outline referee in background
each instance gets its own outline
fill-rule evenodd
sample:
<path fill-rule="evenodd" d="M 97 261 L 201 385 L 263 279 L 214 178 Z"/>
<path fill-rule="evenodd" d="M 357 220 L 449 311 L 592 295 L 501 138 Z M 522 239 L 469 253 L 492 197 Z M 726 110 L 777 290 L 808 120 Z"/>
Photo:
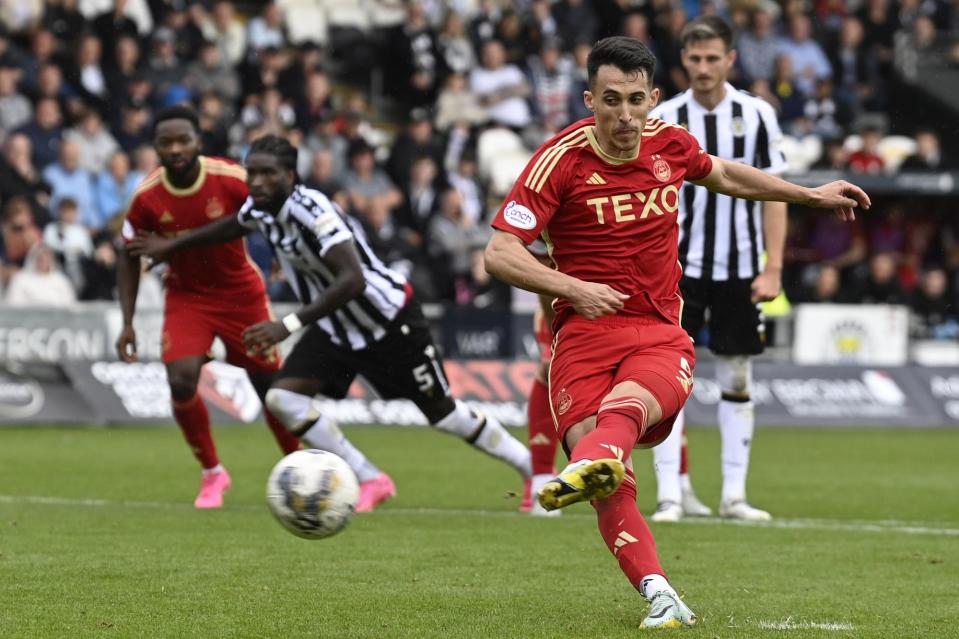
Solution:
<path fill-rule="evenodd" d="M 750 394 L 752 378 L 750 357 L 764 351 L 764 326 L 759 303 L 774 299 L 780 291 L 787 208 L 785 203 L 748 201 L 714 193 L 688 183 L 683 187 L 679 215 L 679 256 L 685 273 L 680 284 L 685 301 L 682 319 L 683 328 L 695 339 L 707 324 L 710 348 L 717 357 L 717 380 L 722 392 L 718 415 L 722 446 L 723 487 L 719 513 L 722 517 L 750 520 L 769 520 L 770 513 L 750 506 L 746 498 L 746 481 L 755 414 Z M 702 16 L 689 22 L 681 32 L 682 62 L 689 76 L 691 88 L 657 107 L 650 115 L 686 128 L 709 154 L 749 164 L 775 175 L 786 171 L 785 159 L 777 147 L 781 133 L 773 107 L 758 98 L 734 88 L 726 79 L 736 60 L 731 28 L 717 16 Z M 712 511 L 697 499 L 689 481 L 683 416 L 681 412 L 671 436 L 654 450 L 658 490 L 658 505 L 652 521 L 677 521 L 685 515 L 709 516 Z"/>

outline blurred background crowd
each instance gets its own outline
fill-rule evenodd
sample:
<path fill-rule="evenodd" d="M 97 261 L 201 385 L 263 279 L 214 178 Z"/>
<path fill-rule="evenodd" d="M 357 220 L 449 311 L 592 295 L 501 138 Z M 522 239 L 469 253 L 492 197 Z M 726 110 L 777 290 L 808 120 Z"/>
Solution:
<path fill-rule="evenodd" d="M 624 34 L 646 41 L 660 61 L 655 80 L 666 98 L 687 88 L 677 36 L 687 20 L 702 13 L 720 13 L 736 27 L 739 56 L 733 83 L 773 103 L 786 136 L 782 145 L 794 174 L 822 169 L 877 177 L 903 172 L 942 173 L 954 170 L 955 112 L 914 85 L 927 74 L 959 70 L 959 0 L 279 0 L 272 2 L 197 0 L 3 0 L 0 10 L 0 285 L 4 304 L 58 304 L 115 298 L 114 236 L 137 183 L 158 165 L 151 143 L 151 117 L 160 107 L 191 103 L 200 115 L 204 153 L 241 160 L 250 141 L 267 132 L 285 135 L 300 148 L 299 173 L 305 183 L 323 190 L 363 222 L 378 253 L 409 275 L 422 298 L 442 304 L 508 308 L 508 293 L 489 280 L 481 264 L 488 219 L 537 144 L 587 113 L 582 102 L 589 47 L 601 36 Z M 903 303 L 913 307 L 918 335 L 955 339 L 959 334 L 959 218 L 956 197 L 879 196 L 872 211 L 850 226 L 824 216 L 791 215 L 784 282 L 791 301 Z M 291 297 L 262 238 L 251 237 L 249 250 L 264 272 L 275 300 Z M 146 282 L 142 303 L 161 298 Z"/>

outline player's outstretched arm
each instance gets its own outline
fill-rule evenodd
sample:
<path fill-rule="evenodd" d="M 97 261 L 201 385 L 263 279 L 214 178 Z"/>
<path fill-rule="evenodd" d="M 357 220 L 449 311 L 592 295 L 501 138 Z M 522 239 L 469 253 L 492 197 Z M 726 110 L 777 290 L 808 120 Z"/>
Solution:
<path fill-rule="evenodd" d="M 488 273 L 509 284 L 542 295 L 565 298 L 579 314 L 589 319 L 612 314 L 622 308 L 629 296 L 603 284 L 583 281 L 543 265 L 528 251 L 520 238 L 510 233 L 495 230 L 485 250 L 485 266 Z"/>
<path fill-rule="evenodd" d="M 137 361 L 136 346 L 136 335 L 132 325 L 140 278 L 140 258 L 132 255 L 126 246 L 122 246 L 122 241 L 118 247 L 117 272 L 117 288 L 122 314 L 122 327 L 116 343 L 117 354 L 121 360 L 128 363 Z"/>
<path fill-rule="evenodd" d="M 179 235 L 174 238 L 167 238 L 152 234 L 139 233 L 127 244 L 133 256 L 145 256 L 157 261 L 166 261 L 171 254 L 186 248 L 202 245 L 225 243 L 245 235 L 250 230 L 240 224 L 236 216 L 231 215 L 209 224 Z"/>
<path fill-rule="evenodd" d="M 708 175 L 694 183 L 705 187 L 709 190 L 740 198 L 765 201 L 778 201 L 802 205 L 814 208 L 833 209 L 842 220 L 855 220 L 854 209 L 860 205 L 867 210 L 872 204 L 867 194 L 854 184 L 840 180 L 815 188 L 801 187 L 742 163 L 711 156 L 712 162 L 712 169 Z"/>
<path fill-rule="evenodd" d="M 242 334 L 246 348 L 254 352 L 260 352 L 282 341 L 301 326 L 308 325 L 332 313 L 360 295 L 364 291 L 366 284 L 358 254 L 352 241 L 343 241 L 329 249 L 322 259 L 334 276 L 332 281 L 318 300 L 285 317 L 280 321 L 271 321 L 261 322 L 247 328 Z"/>

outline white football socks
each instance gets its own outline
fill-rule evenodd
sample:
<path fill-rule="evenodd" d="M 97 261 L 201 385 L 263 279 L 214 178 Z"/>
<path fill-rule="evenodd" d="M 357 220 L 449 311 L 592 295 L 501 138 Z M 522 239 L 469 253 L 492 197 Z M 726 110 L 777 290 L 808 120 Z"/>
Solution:
<path fill-rule="evenodd" d="M 675 591 L 663 575 L 656 574 L 652 574 L 643 577 L 641 584 L 641 593 L 646 600 L 651 600 L 654 595 L 660 592 L 666 592 L 678 596 Z"/>
<path fill-rule="evenodd" d="M 722 498 L 724 502 L 733 499 L 745 499 L 750 450 L 754 429 L 754 408 L 753 401 L 737 402 L 724 399 L 720 401 L 718 412 L 719 426 L 721 436 L 723 481 Z"/>
<path fill-rule="evenodd" d="M 458 436 L 477 448 L 513 467 L 525 478 L 532 476 L 530 451 L 515 438 L 494 418 L 476 413 L 460 400 L 455 400 L 454 411 L 433 425 L 439 430 Z"/>
<path fill-rule="evenodd" d="M 317 403 L 311 397 L 283 389 L 272 388 L 268 392 L 266 398 L 269 410 L 275 416 L 291 431 L 300 430 L 298 437 L 310 447 L 330 452 L 340 457 L 350 465 L 361 483 L 379 476 L 382 472 L 366 458 L 364 454 L 351 443 L 333 421 L 320 413 Z"/>
<path fill-rule="evenodd" d="M 680 411 L 677 416 L 671 433 L 663 442 L 653 448 L 653 456 L 654 466 L 657 482 L 657 503 L 668 502 L 681 503 L 680 466 L 684 424 L 684 411 Z"/>

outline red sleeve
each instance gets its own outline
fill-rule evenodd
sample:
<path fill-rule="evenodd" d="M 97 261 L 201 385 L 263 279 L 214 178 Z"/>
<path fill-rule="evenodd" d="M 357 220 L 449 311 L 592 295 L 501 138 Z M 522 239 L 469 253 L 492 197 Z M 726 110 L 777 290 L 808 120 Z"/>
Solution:
<path fill-rule="evenodd" d="M 709 155 L 701 147 L 697 139 L 686 130 L 679 128 L 680 134 L 686 149 L 685 155 L 687 163 L 685 179 L 691 181 L 699 180 L 706 177 L 712 169 L 712 161 Z"/>
<path fill-rule="evenodd" d="M 516 235 L 528 245 L 536 239 L 559 207 L 565 179 L 565 163 L 561 162 L 562 152 L 558 153 L 554 147 L 548 143 L 543 145 L 528 163 L 508 194 L 491 224 L 493 228 Z"/>
<path fill-rule="evenodd" d="M 144 204 L 143 199 L 143 192 L 135 194 L 129 206 L 122 226 L 120 235 L 125 243 L 131 241 L 136 235 L 138 231 L 157 232 L 156 221 L 149 209 Z"/>

